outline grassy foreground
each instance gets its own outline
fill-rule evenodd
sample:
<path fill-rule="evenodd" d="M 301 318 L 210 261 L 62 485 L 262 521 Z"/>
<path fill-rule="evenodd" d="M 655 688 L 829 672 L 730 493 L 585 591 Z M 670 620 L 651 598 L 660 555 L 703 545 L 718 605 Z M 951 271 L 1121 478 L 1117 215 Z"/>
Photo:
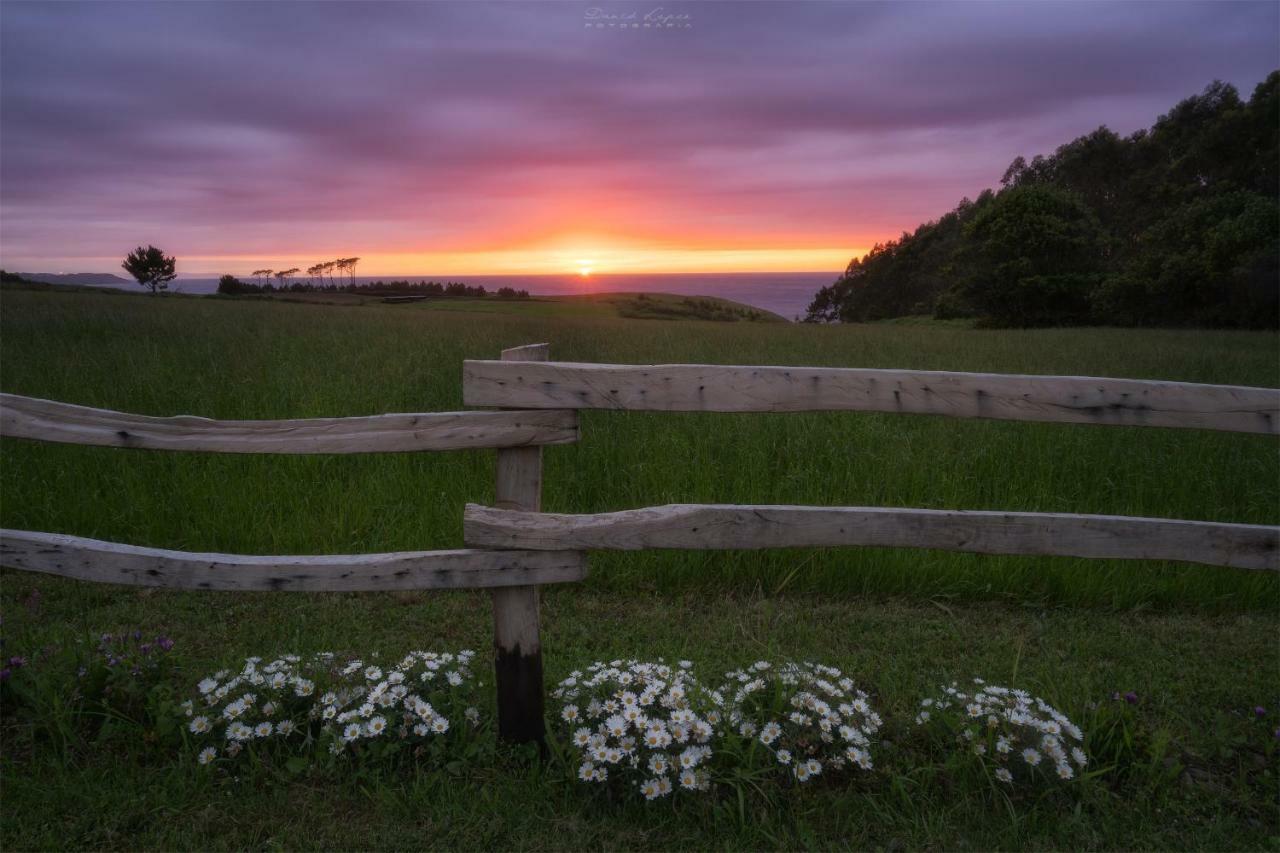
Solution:
<path fill-rule="evenodd" d="M 1105 773 L 1064 796 L 1012 803 L 932 769 L 909 730 L 892 731 L 878 771 L 868 778 L 770 797 L 647 808 L 589 796 L 562 771 L 509 756 L 438 770 L 332 779 L 265 767 L 213 778 L 148 745 L 147 734 L 55 750 L 29 727 L 6 722 L 0 753 L 3 848 L 602 847 L 1274 848 L 1280 843 L 1274 739 L 1280 690 L 1275 576 L 1169 564 L 980 557 L 932 552 L 851 550 L 818 552 L 594 554 L 588 583 L 547 593 L 543 642 L 550 679 L 599 657 L 690 657 L 712 673 L 762 657 L 814 657 L 850 671 L 897 717 L 939 682 L 978 674 L 1038 691 L 1089 730 L 1118 693 L 1134 692 L 1131 745 L 1104 749 Z M 7 291 L 0 298 L 0 390 L 128 411 L 233 418 L 330 416 L 461 408 L 461 358 L 494 356 L 503 347 L 547 339 L 561 360 L 804 364 L 1126 376 L 1280 386 L 1277 336 L 1263 333 L 1097 330 L 1001 332 L 905 325 L 838 327 L 620 319 L 598 312 L 441 311 L 428 304 L 341 306 Z M 1265 523 L 1280 521 L 1275 440 L 1266 437 L 847 414 L 733 416 L 586 412 L 581 445 L 547 450 L 546 507 L 555 511 L 599 511 L 677 501 L 801 503 L 1098 512 Z M 0 522 L 6 527 L 56 531 L 161 547 L 253 553 L 349 552 L 459 546 L 462 503 L 491 499 L 491 452 L 298 458 L 142 453 L 4 441 L 0 469 Z M 104 630 L 166 631 L 177 641 L 187 684 L 243 655 L 328 649 L 396 654 L 415 647 L 488 647 L 490 627 L 485 595 L 245 595 L 148 592 L 4 572 L 0 591 L 6 656 Z"/>
<path fill-rule="evenodd" d="M 10 291 L 0 312 L 2 390 L 131 412 L 233 418 L 334 416 L 461 409 L 461 360 L 495 356 L 504 347 L 546 339 L 561 360 L 827 365 L 1095 375 L 1280 386 L 1277 336 L 1267 333 L 1106 330 L 985 331 L 895 325 L 838 327 L 622 319 L 601 314 L 523 315 L 509 302 L 502 313 L 473 313 L 426 304 L 338 306 Z M 674 502 L 780 503 L 1103 513 L 1260 523 L 1280 521 L 1280 489 L 1274 438 L 1199 431 L 973 421 L 928 417 L 840 413 L 749 415 L 585 412 L 581 444 L 547 449 L 544 505 L 551 511 L 603 511 Z M 0 520 L 8 527 L 63 532 L 160 547 L 240 553 L 332 553 L 459 546 L 463 503 L 491 499 L 493 452 L 295 457 L 136 453 L 6 441 L 0 481 Z M 704 589 L 836 594 L 901 593 L 1116 607 L 1163 606 L 1271 610 L 1280 587 L 1273 576 L 1178 565 L 989 557 L 921 551 L 833 550 L 812 552 L 598 554 L 591 586 L 615 591 Z"/>

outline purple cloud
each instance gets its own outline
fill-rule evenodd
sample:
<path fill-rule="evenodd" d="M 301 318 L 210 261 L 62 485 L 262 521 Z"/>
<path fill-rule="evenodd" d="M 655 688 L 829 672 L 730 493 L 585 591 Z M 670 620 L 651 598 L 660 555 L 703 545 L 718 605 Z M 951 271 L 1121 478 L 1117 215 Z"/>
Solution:
<path fill-rule="evenodd" d="M 651 12 L 644 3 L 134 3 L 51 4 L 10 1 L 0 22 L 0 216 L 5 266 L 32 268 L 114 256 L 139 241 L 157 242 L 181 255 L 284 254 L 342 246 L 361 252 L 481 250 L 583 228 L 685 245 L 862 246 L 931 218 L 996 181 L 1013 156 L 1042 153 L 1101 124 L 1130 133 L 1217 77 L 1249 90 L 1275 66 L 1280 9 L 1273 3 L 692 3 L 662 8 L 690 16 L 691 27 L 645 31 L 588 28 L 587 9 L 604 10 L 591 20 Z"/>

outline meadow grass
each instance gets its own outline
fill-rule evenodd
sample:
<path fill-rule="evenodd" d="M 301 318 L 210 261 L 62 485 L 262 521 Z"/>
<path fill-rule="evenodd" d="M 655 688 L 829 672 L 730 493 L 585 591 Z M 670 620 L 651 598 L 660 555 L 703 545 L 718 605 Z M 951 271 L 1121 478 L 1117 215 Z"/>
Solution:
<path fill-rule="evenodd" d="M 4 848 L 648 848 L 673 847 L 1266 848 L 1278 837 L 1274 740 L 1280 669 L 1275 643 L 1280 586 L 1273 575 L 1175 564 L 1015 558 L 862 549 L 821 551 L 594 554 L 588 582 L 546 592 L 543 639 L 549 680 L 600 657 L 689 657 L 713 674 L 761 657 L 819 659 L 852 673 L 896 720 L 941 682 L 978 674 L 1035 690 L 1089 729 L 1119 692 L 1135 691 L 1135 744 L 1098 762 L 1109 771 L 1078 787 L 1076 795 L 1013 802 L 940 773 L 908 729 L 893 730 L 876 774 L 857 781 L 764 798 L 750 795 L 655 809 L 590 795 L 560 767 L 501 750 L 493 760 L 391 775 L 371 769 L 342 779 L 259 766 L 225 778 L 203 774 L 151 743 L 149 733 L 55 750 L 36 728 L 6 720 L 1 755 Z M 603 313 L 438 310 L 426 304 L 345 306 L 7 291 L 0 295 L 0 390 L 134 412 L 236 418 L 331 416 L 461 409 L 461 359 L 494 357 L 502 347 L 547 340 L 560 360 L 822 365 L 1078 374 L 1280 386 L 1277 336 L 1266 333 L 1090 329 L 1001 332 L 903 324 L 833 327 L 620 319 Z M 545 508 L 556 511 L 600 511 L 672 502 L 798 503 L 1113 513 L 1276 524 L 1280 511 L 1275 439 L 1184 430 L 1121 429 L 852 414 L 715 415 L 585 412 L 581 444 L 546 450 Z M 492 452 L 300 457 L 144 453 L 5 440 L 0 447 L 0 524 L 164 547 L 249 553 L 351 552 L 460 546 L 462 504 L 492 499 Z M 334 649 L 393 656 L 413 648 L 487 648 L 492 634 L 485 594 L 241 594 L 154 592 L 5 571 L 0 592 L 6 655 L 72 642 L 90 633 L 138 628 L 175 637 L 188 684 L 244 655 Z"/>
<path fill-rule="evenodd" d="M 15 292 L 3 295 L 0 387 L 5 391 L 133 412 L 232 418 L 310 417 L 460 409 L 462 359 L 493 357 L 504 347 L 548 339 L 555 359 L 580 361 L 829 365 L 1117 376 L 1280 386 L 1277 337 L 1270 333 L 1093 329 L 994 332 L 952 328 L 681 322 L 447 311 L 419 304 L 349 308 L 321 305 Z M 1017 423 L 855 413 L 751 415 L 585 412 L 580 444 L 547 449 L 544 506 L 551 511 L 597 512 L 673 502 L 779 503 L 1102 513 L 1256 523 L 1280 521 L 1280 487 L 1274 438 L 1198 431 Z M 152 454 L 8 441 L 0 474 L 0 519 L 8 527 L 61 532 L 160 547 L 251 553 L 332 553 L 458 546 L 464 502 L 491 500 L 492 452 L 311 457 Z M 1280 588 L 1273 576 L 1172 564 L 989 557 L 936 552 L 863 549 L 801 552 L 598 554 L 589 585 L 618 591 L 702 589 L 988 597 L 1112 607 L 1181 606 L 1270 609 Z"/>

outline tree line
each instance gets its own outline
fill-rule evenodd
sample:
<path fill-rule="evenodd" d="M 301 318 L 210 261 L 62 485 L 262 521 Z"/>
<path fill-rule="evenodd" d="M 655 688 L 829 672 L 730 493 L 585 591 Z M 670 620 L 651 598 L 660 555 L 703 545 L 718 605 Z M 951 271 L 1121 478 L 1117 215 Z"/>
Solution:
<path fill-rule="evenodd" d="M 345 272 L 349 284 L 354 284 L 354 269 L 362 258 L 352 257 L 322 262 L 307 268 L 306 274 L 312 278 L 317 279 L 323 284 L 327 275 L 329 285 L 335 285 L 335 271 L 338 275 L 338 281 Z M 288 269 L 276 270 L 266 268 L 252 271 L 249 275 L 257 280 L 257 286 L 265 288 L 270 285 L 271 277 L 276 279 L 275 289 L 284 289 L 292 286 L 290 277 L 302 271 L 297 266 Z M 311 278 L 306 283 L 311 284 Z"/>
<path fill-rule="evenodd" d="M 836 282 L 819 290 L 808 309 L 807 322 L 860 322 L 927 313 L 939 318 L 972 318 L 987 326 L 1111 325 L 1276 328 L 1280 323 L 1280 74 L 1277 70 L 1256 87 L 1248 102 L 1230 85 L 1217 82 L 1177 105 L 1151 127 L 1123 138 L 1104 126 L 1058 148 L 1053 155 L 1015 159 L 1003 176 L 1000 189 L 962 200 L 954 210 L 854 259 Z"/>
<path fill-rule="evenodd" d="M 529 299 L 529 291 L 505 286 L 491 291 L 481 285 L 473 286 L 460 282 L 410 281 L 378 281 L 358 284 L 353 282 L 320 284 L 298 281 L 286 284 L 281 278 L 279 285 L 272 284 L 269 280 L 264 283 L 245 282 L 231 275 L 223 275 L 219 280 L 217 293 L 224 295 L 239 295 L 285 293 L 349 293 L 386 296 L 395 295 L 412 295 L 443 298 L 474 298 Z M 259 271 L 250 274 L 258 276 Z"/>

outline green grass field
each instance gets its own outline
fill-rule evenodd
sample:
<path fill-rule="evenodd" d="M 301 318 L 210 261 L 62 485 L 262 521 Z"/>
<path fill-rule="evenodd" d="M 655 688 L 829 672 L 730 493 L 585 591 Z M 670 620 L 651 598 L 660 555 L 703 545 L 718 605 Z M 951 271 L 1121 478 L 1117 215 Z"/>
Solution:
<path fill-rule="evenodd" d="M 870 549 L 822 551 L 594 554 L 587 583 L 547 594 L 543 639 L 549 678 L 603 656 L 688 657 L 716 671 L 762 657 L 813 657 L 841 667 L 874 689 L 885 709 L 902 711 L 940 681 L 979 674 L 1033 688 L 1083 723 L 1114 691 L 1139 693 L 1133 767 L 1091 780 L 1073 797 L 1010 804 L 932 772 L 908 772 L 913 742 L 905 731 L 873 778 L 760 801 L 651 808 L 590 798 L 561 772 L 504 754 L 493 764 L 346 779 L 295 777 L 273 768 L 212 781 L 139 742 L 79 743 L 68 754 L 53 750 L 28 727 L 7 721 L 1 751 L 4 848 L 345 847 L 946 847 L 1272 848 L 1280 844 L 1274 738 L 1280 694 L 1280 581 L 1272 574 L 1172 564 L 1016 558 Z M 527 342 L 550 341 L 554 358 L 572 361 L 822 365 L 1092 375 L 1280 386 L 1280 341 L 1274 333 L 1100 329 L 982 331 L 947 325 L 899 324 L 829 327 L 620 318 L 611 302 L 320 304 L 9 290 L 0 295 L 0 390 L 139 413 L 237 418 L 334 416 L 461 409 L 461 361 Z M 602 511 L 674 502 L 785 503 L 1107 513 L 1274 524 L 1280 522 L 1280 481 L 1275 438 L 1194 431 L 1029 424 L 867 414 L 729 415 L 584 412 L 581 444 L 547 449 L 544 506 L 550 511 Z M 0 524 L 160 547 L 244 553 L 326 553 L 460 547 L 462 504 L 492 499 L 493 452 L 301 457 L 142 453 L 5 440 L 0 447 Z M 113 629 L 165 630 L 178 642 L 191 682 L 237 656 L 323 649 L 396 652 L 442 645 L 486 648 L 490 630 L 485 595 L 254 595 L 147 592 L 5 572 L 0 590 L 6 655 Z"/>

